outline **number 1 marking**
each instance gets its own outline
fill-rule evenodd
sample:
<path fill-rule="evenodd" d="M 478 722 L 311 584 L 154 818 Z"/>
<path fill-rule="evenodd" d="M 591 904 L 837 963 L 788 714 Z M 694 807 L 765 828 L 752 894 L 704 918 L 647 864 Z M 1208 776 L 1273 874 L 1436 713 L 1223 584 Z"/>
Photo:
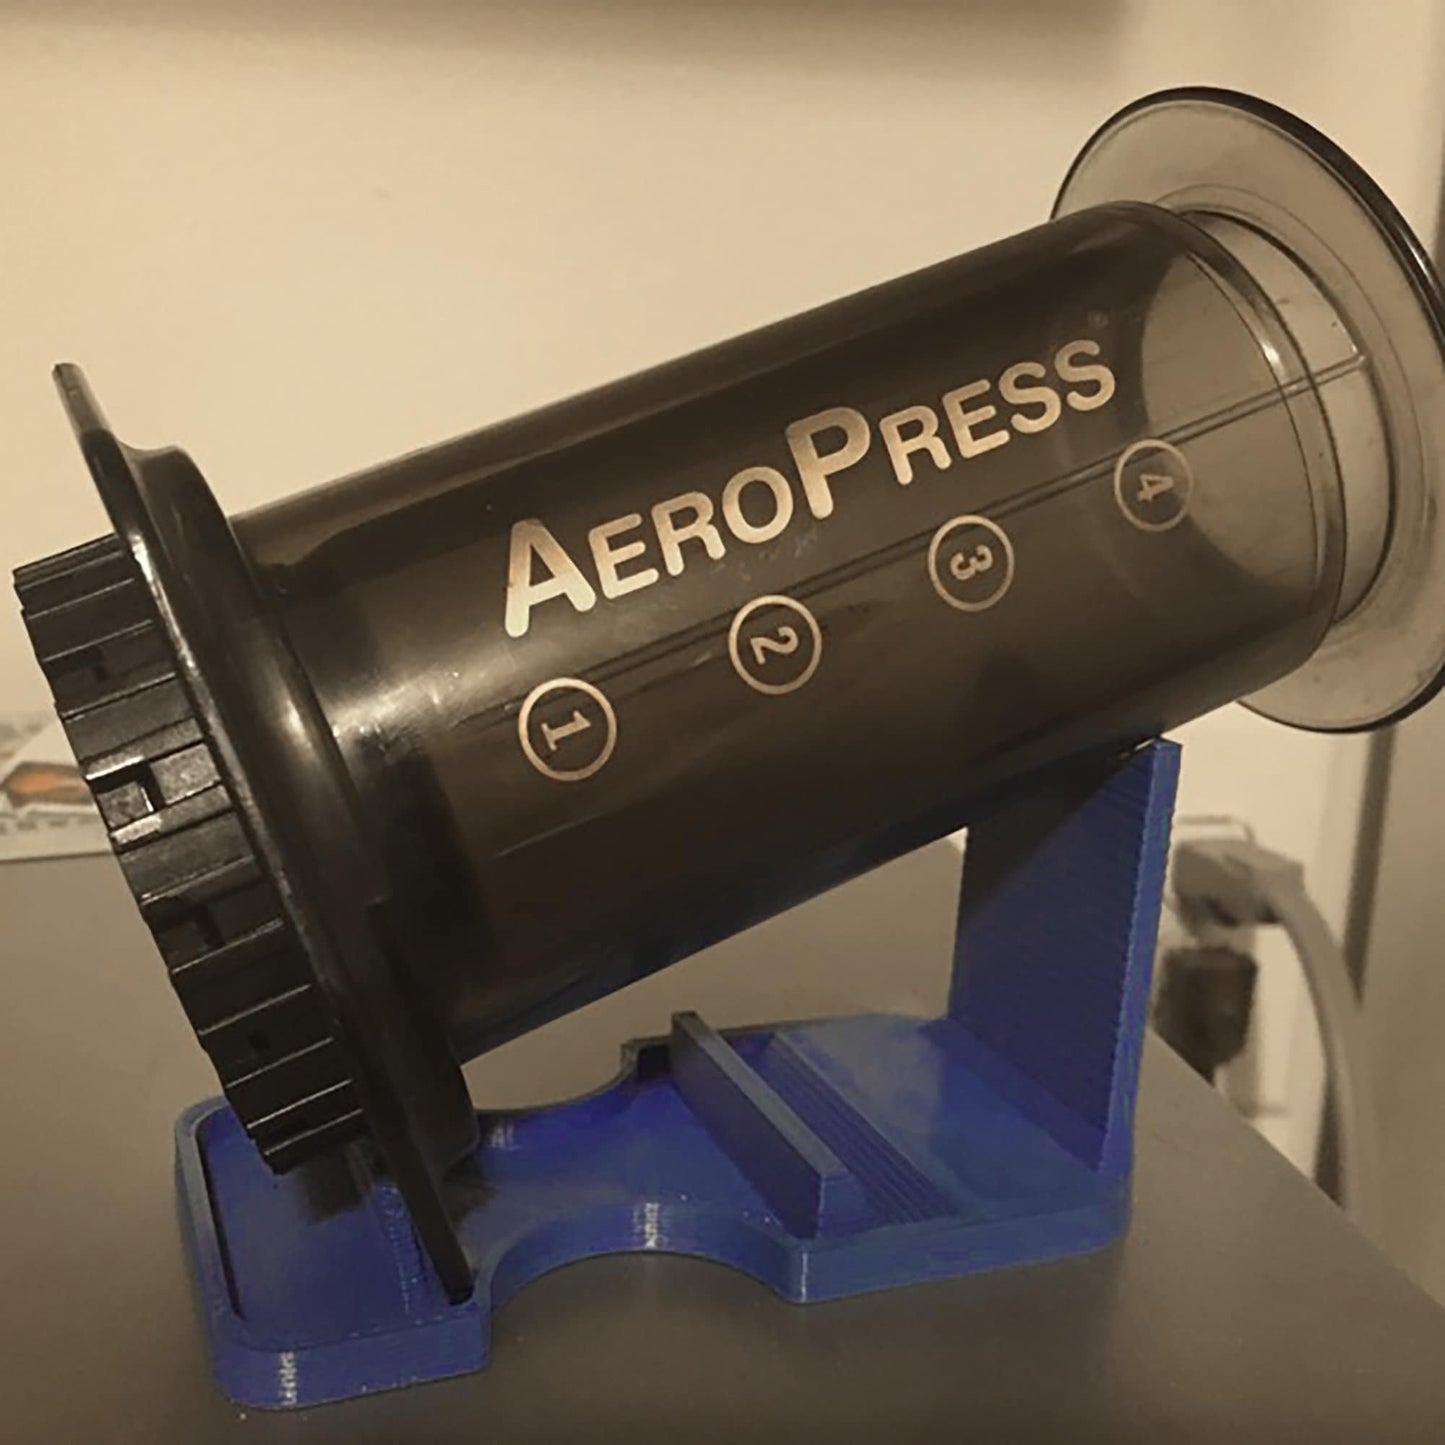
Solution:
<path fill-rule="evenodd" d="M 544 722 L 539 726 L 549 752 L 555 755 L 559 743 L 591 727 L 591 721 L 578 710 L 574 710 L 570 722 L 556 727 Z"/>

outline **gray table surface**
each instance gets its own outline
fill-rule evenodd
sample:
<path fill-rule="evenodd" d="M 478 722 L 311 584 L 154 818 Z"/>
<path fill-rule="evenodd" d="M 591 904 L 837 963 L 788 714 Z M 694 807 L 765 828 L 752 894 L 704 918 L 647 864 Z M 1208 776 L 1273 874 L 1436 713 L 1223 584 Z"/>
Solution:
<path fill-rule="evenodd" d="M 1445 1315 L 1155 1041 L 1147 1054 L 1139 1110 L 1134 1224 L 1123 1244 L 1086 1258 L 805 1308 L 786 1305 L 743 1276 L 704 1262 L 654 1256 L 604 1259 L 566 1268 L 529 1286 L 497 1317 L 491 1365 L 476 1376 L 298 1414 L 240 1413 L 212 1387 L 176 1232 L 170 1166 L 171 1120 L 187 1102 L 215 1090 L 111 860 L 93 859 L 0 866 L 0 1123 L 7 1152 L 0 1206 L 0 1439 L 29 1442 L 283 1442 L 649 1440 L 1388 1441 L 1445 1441 Z M 941 843 L 496 1054 L 469 1074 L 477 1097 L 503 1104 L 560 1096 L 611 1073 L 622 1037 L 661 1030 L 671 1009 L 694 1006 L 719 1025 L 864 1007 L 932 1008 L 942 997 L 957 858 Z"/>

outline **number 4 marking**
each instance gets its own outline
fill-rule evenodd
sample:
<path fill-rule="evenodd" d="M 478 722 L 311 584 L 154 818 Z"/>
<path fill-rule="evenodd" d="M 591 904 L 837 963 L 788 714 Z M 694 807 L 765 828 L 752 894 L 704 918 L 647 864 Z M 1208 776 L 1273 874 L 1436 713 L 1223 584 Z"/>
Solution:
<path fill-rule="evenodd" d="M 1170 475 L 1144 472 L 1141 476 L 1137 499 L 1142 504 L 1147 504 L 1164 493 L 1174 490 L 1176 485 L 1175 479 Z"/>

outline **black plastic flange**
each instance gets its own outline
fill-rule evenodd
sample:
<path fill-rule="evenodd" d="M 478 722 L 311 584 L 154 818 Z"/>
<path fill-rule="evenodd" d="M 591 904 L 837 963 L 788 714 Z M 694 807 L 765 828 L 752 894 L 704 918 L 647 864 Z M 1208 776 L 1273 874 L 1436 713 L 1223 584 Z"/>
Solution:
<path fill-rule="evenodd" d="M 19 570 L 15 578 L 27 626 L 128 882 L 166 962 L 173 984 L 233 1106 L 268 1164 L 281 1171 L 365 1137 L 379 1149 L 446 1290 L 455 1298 L 470 1292 L 472 1272 L 448 1212 L 443 1176 L 476 1142 L 476 1118 L 444 1032 L 407 981 L 389 921 L 386 888 L 355 817 L 345 767 L 284 634 L 266 609 L 231 529 L 195 465 L 179 450 L 137 451 L 115 438 L 77 367 L 61 366 L 55 379 L 115 534 Z"/>

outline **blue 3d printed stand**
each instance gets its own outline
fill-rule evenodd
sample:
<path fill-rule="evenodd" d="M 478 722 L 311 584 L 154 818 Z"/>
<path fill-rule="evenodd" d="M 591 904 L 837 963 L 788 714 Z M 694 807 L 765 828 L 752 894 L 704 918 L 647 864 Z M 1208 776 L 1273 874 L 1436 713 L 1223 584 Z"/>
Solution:
<path fill-rule="evenodd" d="M 477 1268 L 473 1295 L 450 1305 L 420 1252 L 397 1193 L 355 1153 L 278 1178 L 267 1170 L 228 1108 L 217 1100 L 190 1109 L 177 1124 L 177 1184 L 217 1382 L 234 1401 L 261 1407 L 303 1406 L 475 1370 L 487 1361 L 491 1313 L 534 1277 L 599 1252 L 658 1250 L 696 1254 L 746 1270 L 789 1301 L 808 1302 L 1091 1250 L 1119 1236 L 1128 1215 L 1132 1122 L 1179 751 L 1157 741 L 1112 767 L 1074 766 L 1013 792 L 969 830 L 948 1015 L 933 1019 L 869 1015 L 717 1033 L 693 1013 L 676 1016 L 670 1037 L 627 1045 L 620 1077 L 592 1096 L 533 1111 L 481 1116 L 483 1143 L 457 1183 L 462 1237 Z"/>

